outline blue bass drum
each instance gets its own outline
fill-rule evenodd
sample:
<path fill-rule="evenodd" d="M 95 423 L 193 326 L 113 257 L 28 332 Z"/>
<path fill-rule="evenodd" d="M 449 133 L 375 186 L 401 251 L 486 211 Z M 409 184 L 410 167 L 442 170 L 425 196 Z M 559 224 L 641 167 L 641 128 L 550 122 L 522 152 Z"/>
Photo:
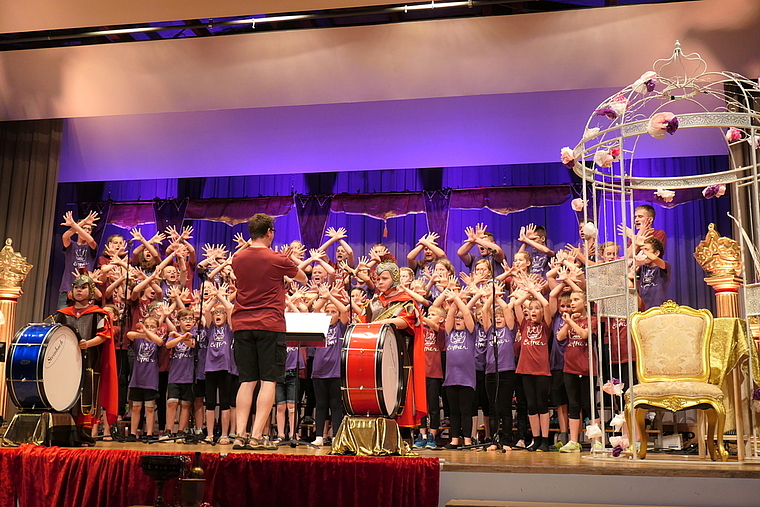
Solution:
<path fill-rule="evenodd" d="M 83 376 L 82 363 L 82 355 L 78 345 L 79 339 L 74 330 L 61 324 L 29 324 L 16 334 L 10 346 L 6 362 L 6 382 L 12 402 L 20 409 L 45 410 L 64 412 L 70 410 L 79 399 Z"/>

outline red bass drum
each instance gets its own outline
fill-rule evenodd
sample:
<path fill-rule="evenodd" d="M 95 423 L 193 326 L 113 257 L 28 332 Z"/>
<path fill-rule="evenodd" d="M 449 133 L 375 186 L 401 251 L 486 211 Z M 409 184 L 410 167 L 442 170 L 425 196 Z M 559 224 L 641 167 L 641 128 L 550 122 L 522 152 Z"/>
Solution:
<path fill-rule="evenodd" d="M 346 331 L 341 354 L 341 381 L 344 404 L 347 414 L 357 416 L 378 416 L 392 418 L 402 411 L 405 391 L 404 344 L 397 336 L 393 327 L 387 324 L 368 323 L 351 325 Z"/>

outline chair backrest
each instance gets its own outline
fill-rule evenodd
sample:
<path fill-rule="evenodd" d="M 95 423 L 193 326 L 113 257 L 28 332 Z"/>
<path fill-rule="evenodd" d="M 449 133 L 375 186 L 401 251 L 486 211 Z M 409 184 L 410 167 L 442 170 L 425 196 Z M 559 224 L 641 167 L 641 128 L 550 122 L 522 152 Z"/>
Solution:
<path fill-rule="evenodd" d="M 713 317 L 708 309 L 697 310 L 668 301 L 660 306 L 632 314 L 629 328 L 636 348 L 638 377 L 640 382 L 673 381 L 692 381 L 707 382 L 709 377 L 709 351 L 713 325 Z"/>

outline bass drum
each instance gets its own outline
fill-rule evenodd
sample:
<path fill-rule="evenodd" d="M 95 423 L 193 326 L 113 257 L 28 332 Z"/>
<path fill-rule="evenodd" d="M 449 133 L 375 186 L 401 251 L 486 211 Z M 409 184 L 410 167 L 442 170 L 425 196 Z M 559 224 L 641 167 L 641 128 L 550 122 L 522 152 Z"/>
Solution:
<path fill-rule="evenodd" d="M 404 342 L 398 338 L 394 330 L 389 324 L 354 324 L 347 329 L 344 339 L 341 355 L 341 379 L 343 399 L 347 414 L 357 416 L 378 416 L 392 418 L 402 411 L 406 385 L 405 350 Z"/>
<path fill-rule="evenodd" d="M 78 344 L 79 340 L 76 332 L 70 327 L 59 324 L 29 324 L 16 334 L 10 346 L 6 364 L 6 383 L 12 402 L 20 409 L 43 410 L 47 409 L 59 412 L 65 412 L 71 409 L 79 398 L 83 380 L 82 354 Z"/>

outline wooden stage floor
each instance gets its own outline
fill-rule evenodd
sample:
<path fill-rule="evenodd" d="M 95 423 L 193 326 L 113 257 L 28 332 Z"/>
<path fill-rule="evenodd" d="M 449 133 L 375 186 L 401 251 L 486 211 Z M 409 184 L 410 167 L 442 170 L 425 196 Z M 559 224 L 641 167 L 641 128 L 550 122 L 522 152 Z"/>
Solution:
<path fill-rule="evenodd" d="M 423 450 L 416 453 L 422 457 L 434 457 L 440 459 L 442 472 L 549 474 L 579 474 L 586 475 L 715 478 L 743 478 L 760 479 L 760 459 L 739 463 L 734 456 L 724 463 L 701 460 L 693 456 L 682 456 L 648 453 L 646 460 L 634 460 L 623 457 L 618 458 L 592 457 L 589 452 L 569 454 L 556 452 L 541 453 L 516 450 L 506 453 L 475 450 Z M 241 453 L 274 453 L 324 456 L 329 459 L 329 447 L 313 448 L 302 446 L 295 448 L 281 446 L 275 451 L 234 451 L 231 445 L 189 444 L 178 444 L 171 442 L 139 443 L 98 442 L 95 449 L 118 449 L 144 451 L 159 454 L 164 452 Z"/>

